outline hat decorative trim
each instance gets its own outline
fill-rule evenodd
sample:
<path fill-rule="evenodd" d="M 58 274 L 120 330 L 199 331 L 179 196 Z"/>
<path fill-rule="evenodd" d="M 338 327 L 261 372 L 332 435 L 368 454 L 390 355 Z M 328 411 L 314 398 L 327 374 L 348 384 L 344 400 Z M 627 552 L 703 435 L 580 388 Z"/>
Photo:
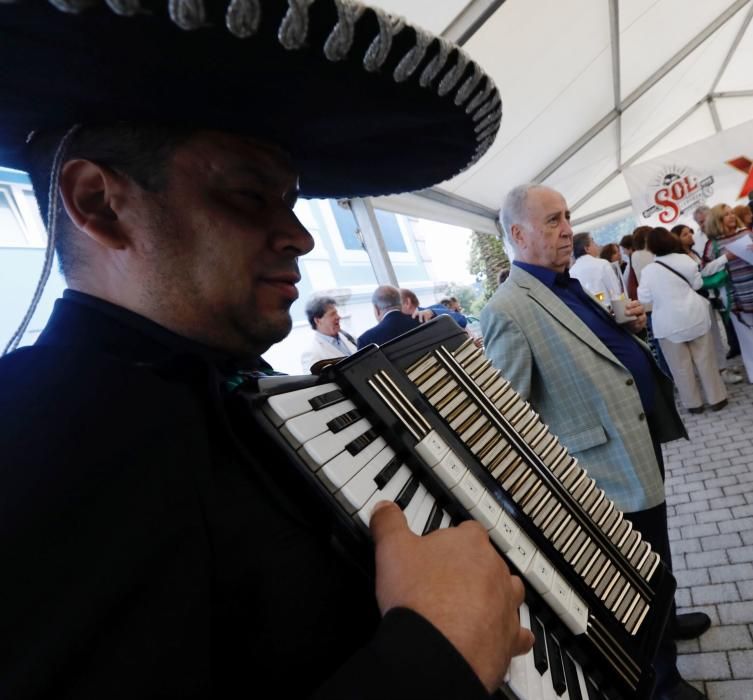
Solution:
<path fill-rule="evenodd" d="M 405 22 L 402 17 L 388 14 L 383 12 L 376 12 L 379 29 L 379 34 L 373 41 L 367 50 L 364 59 L 363 64 L 366 70 L 370 72 L 376 72 L 384 63 L 391 49 L 393 37 L 403 29 Z M 437 72 L 440 70 L 441 66 L 437 68 Z"/>
<path fill-rule="evenodd" d="M 415 36 L 414 45 L 406 50 L 391 75 L 397 84 L 408 80 L 421 64 L 433 43 L 434 55 L 419 75 L 419 84 L 424 89 L 433 91 L 441 97 L 451 98 L 457 107 L 467 103 L 465 110 L 475 123 L 476 145 L 473 156 L 460 171 L 465 170 L 481 158 L 494 140 L 502 115 L 501 100 L 493 81 L 461 48 L 418 28 L 412 28 Z M 285 49 L 294 51 L 305 47 L 309 32 L 309 9 L 316 3 L 333 3 L 337 12 L 337 22 L 326 38 L 323 51 L 329 62 L 343 61 L 351 51 L 357 24 L 367 8 L 354 0 L 287 0 L 288 8 L 278 29 L 278 40 Z M 373 73 L 379 71 L 387 60 L 396 38 L 408 25 L 404 19 L 377 8 L 369 8 L 377 19 L 378 33 L 371 42 L 362 59 L 365 70 Z M 260 0 L 229 0 L 225 14 L 225 26 L 232 36 L 243 39 L 253 36 L 260 26 L 262 11 Z M 167 0 L 169 18 L 181 29 L 191 31 L 208 26 L 206 0 Z M 138 0 L 104 0 L 104 4 L 118 15 L 129 17 L 150 11 Z M 78 14 L 91 7 L 101 4 L 101 0 L 49 0 L 54 7 L 64 12 Z M 470 66 L 471 72 L 460 85 Z M 485 85 L 479 90 L 480 82 L 485 79 Z M 437 84 L 436 79 L 446 70 Z"/>
<path fill-rule="evenodd" d="M 238 38 L 247 38 L 252 36 L 257 32 L 261 19 L 261 7 L 258 0 L 232 0 L 227 10 L 226 17 L 226 26 L 231 33 Z"/>

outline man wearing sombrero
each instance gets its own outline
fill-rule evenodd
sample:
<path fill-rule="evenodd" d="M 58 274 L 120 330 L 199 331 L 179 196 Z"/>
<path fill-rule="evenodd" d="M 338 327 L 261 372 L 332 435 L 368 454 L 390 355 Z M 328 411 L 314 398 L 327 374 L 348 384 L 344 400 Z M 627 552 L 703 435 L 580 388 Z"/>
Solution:
<path fill-rule="evenodd" d="M 235 0 L 231 2 L 108 0 L 0 2 L 0 164 L 28 170 L 69 287 L 36 344 L 0 359 L 0 698 L 246 698 L 266 692 L 280 697 L 484 697 L 500 684 L 511 656 L 530 648 L 530 633 L 520 628 L 516 612 L 524 593 L 475 522 L 417 538 L 396 506 L 385 506 L 371 519 L 376 548 L 376 586 L 332 545 L 330 515 L 313 502 L 232 391 L 239 369 L 264 371 L 260 354 L 290 331 L 289 307 L 297 296 L 297 258 L 312 249 L 312 238 L 291 212 L 296 196 L 364 196 L 419 189 L 454 175 L 483 154 L 497 131 L 501 110 L 494 84 L 456 48 L 390 16 L 341 0 Z"/>

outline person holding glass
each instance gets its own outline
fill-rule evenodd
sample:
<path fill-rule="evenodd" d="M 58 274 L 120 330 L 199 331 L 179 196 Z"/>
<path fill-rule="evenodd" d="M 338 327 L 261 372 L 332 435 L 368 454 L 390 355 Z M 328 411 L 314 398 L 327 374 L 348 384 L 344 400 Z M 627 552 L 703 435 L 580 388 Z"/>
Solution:
<path fill-rule="evenodd" d="M 638 299 L 642 304 L 651 303 L 653 310 L 653 330 L 675 381 L 682 404 L 692 413 L 703 413 L 704 405 L 701 389 L 712 411 L 718 411 L 727 405 L 726 388 L 721 378 L 714 349 L 708 300 L 695 292 L 702 287 L 702 278 L 698 266 L 685 252 L 678 238 L 665 228 L 657 227 L 647 234 L 647 248 L 657 257 L 643 269 L 638 290 Z"/>

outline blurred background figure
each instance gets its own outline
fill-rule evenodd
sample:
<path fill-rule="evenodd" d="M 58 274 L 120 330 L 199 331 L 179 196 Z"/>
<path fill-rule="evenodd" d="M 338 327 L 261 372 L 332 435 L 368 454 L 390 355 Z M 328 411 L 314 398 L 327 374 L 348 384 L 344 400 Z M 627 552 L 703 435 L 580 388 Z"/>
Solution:
<path fill-rule="evenodd" d="M 694 249 L 694 233 L 688 225 L 678 224 L 670 230 L 677 237 L 684 251 L 700 269 L 705 284 L 696 292 L 709 300 L 709 311 L 711 318 L 711 333 L 714 344 L 716 359 L 723 380 L 729 384 L 739 383 L 744 379 L 741 375 L 728 366 L 729 362 L 727 358 L 728 346 L 721 333 L 720 326 L 723 322 L 721 315 L 722 306 L 715 289 L 706 288 L 706 280 L 712 280 L 725 270 L 728 259 L 726 251 L 716 259 L 704 265 L 703 260 Z"/>
<path fill-rule="evenodd" d="M 633 250 L 633 239 L 632 234 L 625 234 L 619 242 L 621 263 L 620 267 L 624 274 L 626 272 L 629 262 L 630 256 Z"/>
<path fill-rule="evenodd" d="M 622 264 L 622 257 L 619 245 L 615 243 L 608 243 L 602 247 L 598 257 L 610 263 L 614 263 L 614 262 Z"/>
<path fill-rule="evenodd" d="M 306 312 L 309 323 L 314 332 L 308 347 L 301 356 L 301 365 L 304 373 L 309 373 L 313 365 L 322 360 L 349 356 L 356 351 L 356 342 L 354 338 L 343 330 L 340 325 L 341 318 L 338 312 L 335 298 L 324 296 L 315 296 L 306 304 Z"/>
<path fill-rule="evenodd" d="M 733 211 L 737 218 L 742 225 L 742 227 L 749 231 L 753 230 L 753 210 L 747 205 L 739 205 L 734 207 Z"/>
<path fill-rule="evenodd" d="M 703 264 L 706 265 L 718 258 L 724 253 L 723 244 L 724 239 L 731 240 L 740 231 L 744 228 L 742 223 L 737 217 L 731 207 L 721 202 L 709 210 L 705 223 L 706 241 L 702 253 Z M 733 323 L 731 311 L 733 295 L 732 281 L 729 279 L 716 290 L 712 291 L 712 296 L 718 296 L 722 309 L 722 315 L 729 348 L 727 356 L 730 359 L 739 356 L 741 352 L 737 326 Z M 693 248 L 698 249 L 697 240 Z"/>
<path fill-rule="evenodd" d="M 653 329 L 678 390 L 681 403 L 692 413 L 703 413 L 704 405 L 701 389 L 712 411 L 720 410 L 727 405 L 726 389 L 719 373 L 711 330 L 711 317 L 709 311 L 709 302 L 694 291 L 702 287 L 701 273 L 697 265 L 686 253 L 678 238 L 665 228 L 657 227 L 647 234 L 647 248 L 657 257 L 643 269 L 638 290 L 639 302 L 652 304 Z"/>
<path fill-rule="evenodd" d="M 401 292 L 398 288 L 388 285 L 382 285 L 375 290 L 372 296 L 372 300 L 374 315 L 378 323 L 360 335 L 358 341 L 358 349 L 373 343 L 381 345 L 421 325 L 417 319 L 402 312 Z"/>
<path fill-rule="evenodd" d="M 723 293 L 732 331 L 728 327 L 728 339 L 733 332 L 737 338 L 737 351 L 741 355 L 749 383 L 753 383 L 753 266 L 744 259 L 728 252 L 727 269 L 729 273 L 729 281 Z M 750 232 L 729 206 L 723 203 L 712 207 L 707 223 L 707 234 L 709 238 L 704 255 L 704 261 L 707 262 L 720 256 L 724 245 L 745 237 L 751 243 Z M 730 348 L 732 353 L 732 342 L 730 338 Z"/>
<path fill-rule="evenodd" d="M 707 240 L 706 223 L 710 210 L 709 206 L 701 205 L 694 210 L 693 217 L 698 227 L 697 233 L 694 237 L 694 249 L 699 255 L 703 256 L 704 251 Z"/>

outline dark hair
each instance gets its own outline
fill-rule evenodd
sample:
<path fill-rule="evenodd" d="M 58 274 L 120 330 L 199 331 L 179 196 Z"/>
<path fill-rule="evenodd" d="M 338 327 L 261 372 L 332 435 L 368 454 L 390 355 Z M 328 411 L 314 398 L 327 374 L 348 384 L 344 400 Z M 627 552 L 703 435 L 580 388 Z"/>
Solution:
<path fill-rule="evenodd" d="M 649 226 L 641 226 L 636 228 L 633 232 L 632 236 L 633 242 L 633 250 L 636 251 L 645 249 L 646 245 L 646 237 L 648 233 L 653 229 Z"/>
<path fill-rule="evenodd" d="M 633 245 L 633 234 L 625 234 L 621 239 L 619 243 L 620 246 L 625 249 L 631 249 L 632 251 Z"/>
<path fill-rule="evenodd" d="M 573 254 L 576 259 L 586 254 L 586 249 L 590 244 L 592 240 L 591 238 L 591 234 L 587 232 L 584 232 L 573 235 Z"/>
<path fill-rule="evenodd" d="M 646 238 L 647 242 L 648 250 L 657 256 L 661 256 L 673 253 L 685 253 L 678 237 L 665 228 L 661 227 L 656 227 L 649 231 Z"/>
<path fill-rule="evenodd" d="M 620 254 L 619 246 L 614 243 L 610 243 L 603 246 L 600 252 L 600 256 L 599 257 L 610 262 L 615 253 Z"/>
<path fill-rule="evenodd" d="M 687 228 L 692 230 L 692 227 L 691 227 L 686 224 L 676 224 L 678 225 L 673 226 L 670 232 L 675 235 L 679 237 L 684 229 Z"/>
<path fill-rule="evenodd" d="M 439 303 L 443 306 L 447 308 L 450 308 L 452 304 L 452 299 L 450 298 L 442 298 Z"/>
<path fill-rule="evenodd" d="M 419 306 L 419 301 L 415 293 L 408 289 L 400 289 L 401 304 L 408 300 L 413 306 Z"/>
<path fill-rule="evenodd" d="M 310 325 L 312 329 L 316 330 L 316 326 L 315 319 L 320 319 L 327 313 L 329 306 L 336 306 L 337 302 L 334 298 L 326 296 L 314 296 L 306 303 L 305 311 Z"/>
<path fill-rule="evenodd" d="M 188 139 L 195 130 L 184 127 L 128 124 L 124 123 L 107 126 L 84 126 L 72 135 L 63 157 L 63 163 L 79 158 L 88 160 L 109 168 L 129 178 L 149 192 L 158 192 L 165 188 L 167 162 L 176 148 Z M 43 221 L 47 222 L 48 195 L 52 164 L 60 142 L 67 129 L 49 131 L 33 135 L 27 150 L 28 170 Z M 76 244 L 75 228 L 67 216 L 61 199 L 59 197 L 55 238 L 55 246 L 59 259 L 61 272 L 67 277 L 84 263 Z"/>

